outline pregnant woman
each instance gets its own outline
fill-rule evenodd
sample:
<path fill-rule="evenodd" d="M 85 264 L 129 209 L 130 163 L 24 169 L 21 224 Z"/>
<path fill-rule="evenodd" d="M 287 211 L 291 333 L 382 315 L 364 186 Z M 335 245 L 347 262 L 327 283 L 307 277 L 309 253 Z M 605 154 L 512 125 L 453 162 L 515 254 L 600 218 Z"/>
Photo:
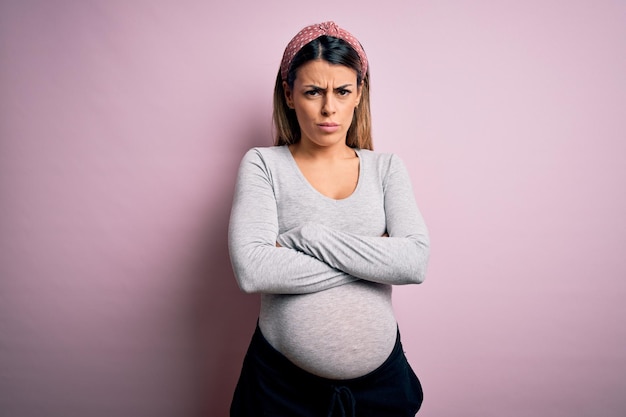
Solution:
<path fill-rule="evenodd" d="M 404 354 L 392 305 L 392 285 L 417 284 L 424 280 L 429 251 L 428 233 L 416 204 L 407 170 L 399 156 L 372 151 L 368 59 L 358 40 L 331 21 L 303 28 L 287 45 L 276 80 L 274 102 L 275 146 L 250 149 L 244 156 L 239 169 L 229 228 L 229 248 L 233 269 L 241 290 L 262 295 L 258 324 L 247 353 L 231 405 L 231 416 L 260 416 L 299 417 L 342 416 L 376 417 L 415 416 L 423 400 L 421 385 Z"/>

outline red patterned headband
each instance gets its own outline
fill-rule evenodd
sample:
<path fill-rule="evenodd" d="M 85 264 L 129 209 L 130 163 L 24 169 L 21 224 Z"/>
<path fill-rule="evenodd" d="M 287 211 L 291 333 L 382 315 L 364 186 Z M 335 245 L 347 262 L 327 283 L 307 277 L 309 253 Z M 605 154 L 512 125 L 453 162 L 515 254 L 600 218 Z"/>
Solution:
<path fill-rule="evenodd" d="M 286 48 L 283 56 L 280 69 L 282 79 L 287 80 L 289 68 L 295 55 L 299 52 L 302 47 L 320 36 L 326 35 L 341 39 L 348 43 L 357 53 L 361 62 L 362 77 L 367 73 L 368 63 L 366 55 L 360 43 L 355 37 L 345 30 L 338 27 L 334 22 L 330 21 L 325 23 L 316 24 L 306 27 L 299 32 L 289 43 Z"/>

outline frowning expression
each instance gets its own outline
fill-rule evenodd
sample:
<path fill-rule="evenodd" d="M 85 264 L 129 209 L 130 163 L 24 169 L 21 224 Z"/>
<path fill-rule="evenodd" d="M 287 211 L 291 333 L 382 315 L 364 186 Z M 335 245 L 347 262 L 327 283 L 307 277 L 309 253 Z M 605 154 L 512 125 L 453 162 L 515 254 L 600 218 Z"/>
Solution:
<path fill-rule="evenodd" d="M 284 82 L 285 97 L 289 107 L 295 110 L 297 118 L 301 131 L 301 141 L 308 141 L 312 144 L 323 147 L 341 144 L 345 144 L 347 132 L 352 122 L 354 111 L 359 102 L 361 95 L 361 89 L 357 82 L 357 75 L 355 70 L 343 65 L 332 64 L 323 60 L 314 60 L 308 62 L 297 69 L 295 82 L 292 89 Z"/>

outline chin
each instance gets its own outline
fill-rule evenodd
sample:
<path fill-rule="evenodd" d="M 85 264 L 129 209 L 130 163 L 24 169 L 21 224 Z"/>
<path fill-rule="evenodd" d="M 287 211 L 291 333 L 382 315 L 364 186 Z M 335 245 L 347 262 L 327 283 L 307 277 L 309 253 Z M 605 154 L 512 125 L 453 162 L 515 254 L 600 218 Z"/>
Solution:
<path fill-rule="evenodd" d="M 339 143 L 344 144 L 346 143 L 346 134 L 337 134 L 332 134 L 321 136 L 316 137 L 310 140 L 313 143 L 319 146 L 331 146 L 339 144 Z"/>
<path fill-rule="evenodd" d="M 321 147 L 328 147 L 335 146 L 339 144 L 344 144 L 345 146 L 345 137 L 344 139 L 332 140 L 319 140 L 311 141 L 315 144 Z"/>

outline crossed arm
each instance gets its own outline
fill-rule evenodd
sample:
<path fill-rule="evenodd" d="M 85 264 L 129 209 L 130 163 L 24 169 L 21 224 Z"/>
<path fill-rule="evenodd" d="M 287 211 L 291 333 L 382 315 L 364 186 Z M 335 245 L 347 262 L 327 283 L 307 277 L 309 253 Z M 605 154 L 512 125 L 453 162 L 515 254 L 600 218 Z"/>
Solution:
<path fill-rule="evenodd" d="M 392 161 L 384 186 L 387 232 L 382 236 L 364 236 L 332 229 L 321 224 L 307 223 L 279 235 L 277 208 L 269 171 L 258 151 L 249 151 L 243 159 L 238 176 L 229 229 L 229 246 L 233 268 L 239 285 L 244 292 L 255 293 L 300 294 L 321 291 L 361 279 L 388 284 L 400 284 L 419 283 L 423 281 L 429 252 L 428 234 L 414 200 L 408 174 L 399 159 Z"/>

